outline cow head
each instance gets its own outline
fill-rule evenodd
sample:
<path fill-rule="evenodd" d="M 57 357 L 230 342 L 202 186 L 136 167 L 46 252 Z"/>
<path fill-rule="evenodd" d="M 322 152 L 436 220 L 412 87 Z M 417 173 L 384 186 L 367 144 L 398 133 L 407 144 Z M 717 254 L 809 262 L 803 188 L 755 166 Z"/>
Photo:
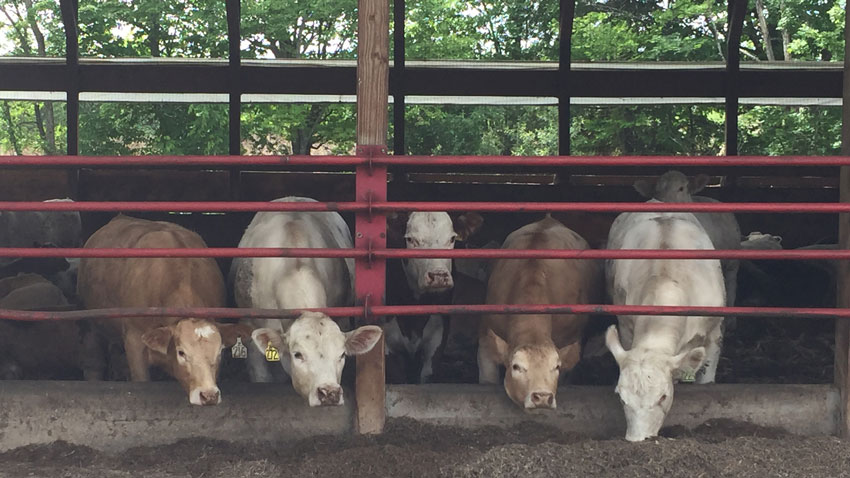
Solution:
<path fill-rule="evenodd" d="M 663 202 L 693 202 L 692 196 L 703 189 L 708 183 L 710 178 L 706 175 L 702 174 L 690 179 L 679 171 L 671 170 L 660 177 L 657 181 L 653 182 L 645 180 L 639 180 L 634 183 L 634 188 L 643 196 L 648 199 L 656 199 Z"/>
<path fill-rule="evenodd" d="M 344 403 L 340 380 L 346 356 L 359 355 L 370 351 L 378 341 L 381 335 L 381 328 L 377 326 L 363 326 L 353 331 L 343 333 L 335 321 L 324 314 L 305 311 L 284 333 L 268 328 L 255 329 L 252 336 L 256 347 L 264 352 L 269 344 L 278 348 L 281 361 L 288 361 L 290 365 L 290 374 L 295 390 L 306 399 L 311 407 L 340 405 Z"/>
<path fill-rule="evenodd" d="M 611 325 L 606 334 L 606 344 L 621 369 L 616 390 L 623 405 L 627 424 L 626 440 L 635 442 L 644 440 L 657 435 L 672 404 L 674 391 L 673 384 L 673 373 L 683 368 L 698 369 L 705 357 L 705 348 L 696 347 L 674 356 L 647 350 L 624 350 L 620 342 L 616 326 Z"/>
<path fill-rule="evenodd" d="M 511 349 L 506 341 L 489 329 L 484 345 L 493 360 L 503 364 L 506 368 L 504 387 L 509 397 L 518 405 L 526 409 L 543 408 L 556 408 L 556 395 L 558 383 L 561 373 L 572 369 L 579 362 L 581 345 L 577 342 L 558 349 L 552 343 L 520 346 Z"/>
<path fill-rule="evenodd" d="M 142 335 L 142 340 L 152 356 L 153 362 L 161 364 L 183 387 L 188 392 L 190 403 L 196 405 L 215 405 L 221 402 L 220 391 L 216 383 L 220 363 L 221 351 L 224 347 L 229 347 L 235 344 L 238 336 L 247 341 L 251 333 L 251 327 L 241 324 L 218 324 L 213 321 L 189 318 L 181 320 L 176 324 L 157 328 L 149 331 Z"/>
<path fill-rule="evenodd" d="M 406 218 L 402 215 L 391 218 L 391 222 L 405 221 L 403 238 L 407 249 L 454 249 L 456 241 L 465 241 L 483 225 L 483 219 L 478 213 L 467 213 L 458 217 L 453 221 L 447 212 L 412 212 Z M 408 283 L 416 298 L 426 294 L 445 292 L 453 288 L 452 269 L 452 259 L 419 258 L 402 261 Z"/>

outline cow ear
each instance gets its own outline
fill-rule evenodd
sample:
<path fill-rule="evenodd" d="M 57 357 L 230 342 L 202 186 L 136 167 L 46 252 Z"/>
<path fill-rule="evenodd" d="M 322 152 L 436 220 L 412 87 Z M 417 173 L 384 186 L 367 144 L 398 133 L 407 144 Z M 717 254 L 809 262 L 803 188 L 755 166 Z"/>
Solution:
<path fill-rule="evenodd" d="M 266 350 L 269 344 L 276 348 L 280 351 L 284 351 L 285 333 L 282 335 L 278 332 L 272 329 L 266 328 L 258 328 L 251 333 L 251 337 L 254 344 L 261 353 L 265 353 Z"/>
<path fill-rule="evenodd" d="M 454 219 L 453 224 L 454 229 L 457 236 L 457 240 L 466 241 L 472 236 L 480 230 L 484 222 L 483 216 L 476 212 L 467 212 Z"/>
<path fill-rule="evenodd" d="M 626 356 L 627 352 L 623 348 L 620 341 L 617 329 L 615 325 L 611 325 L 606 332 L 605 342 L 607 347 L 611 352 L 618 364 L 621 365 Z"/>
<path fill-rule="evenodd" d="M 704 189 L 708 184 L 710 180 L 709 176 L 704 174 L 700 174 L 695 177 L 689 180 L 689 185 L 688 189 L 690 194 L 694 194 Z"/>
<path fill-rule="evenodd" d="M 573 369 L 579 361 L 581 356 L 581 346 L 579 340 L 573 343 L 559 349 L 558 351 L 560 364 L 562 369 L 568 371 Z"/>
<path fill-rule="evenodd" d="M 484 346 L 492 361 L 502 364 L 507 365 L 509 357 L 509 345 L 491 329 L 488 329 L 487 335 L 481 339 L 483 343 L 479 344 L 479 347 Z"/>
<path fill-rule="evenodd" d="M 173 327 L 169 326 L 164 326 L 149 331 L 142 335 L 141 339 L 145 346 L 156 352 L 164 355 L 168 353 L 168 348 L 173 336 Z"/>
<path fill-rule="evenodd" d="M 409 218 L 409 214 L 405 212 L 392 212 L 387 215 L 387 238 L 389 243 L 398 243 L 403 241 L 407 228 L 407 223 Z"/>
<path fill-rule="evenodd" d="M 674 369 L 681 370 L 690 370 L 697 371 L 705 358 L 706 352 L 704 347 L 696 347 L 686 352 L 672 357 L 672 365 Z"/>
<path fill-rule="evenodd" d="M 378 326 L 371 326 L 362 326 L 352 331 L 345 333 L 346 340 L 345 343 L 345 353 L 350 356 L 359 355 L 366 353 L 372 350 L 380 338 L 383 330 Z"/>
<path fill-rule="evenodd" d="M 218 328 L 222 338 L 222 345 L 228 347 L 232 347 L 236 342 L 236 338 L 241 338 L 243 342 L 251 340 L 252 336 L 253 328 L 246 324 L 218 324 Z"/>
<path fill-rule="evenodd" d="M 653 182 L 647 180 L 641 179 L 636 181 L 633 185 L 634 189 L 642 196 L 647 199 L 653 199 L 655 186 Z"/>

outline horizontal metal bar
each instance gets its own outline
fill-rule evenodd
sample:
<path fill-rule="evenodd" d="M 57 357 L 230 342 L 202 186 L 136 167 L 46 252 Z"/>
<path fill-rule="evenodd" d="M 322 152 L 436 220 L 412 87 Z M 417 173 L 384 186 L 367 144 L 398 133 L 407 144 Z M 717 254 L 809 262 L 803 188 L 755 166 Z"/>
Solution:
<path fill-rule="evenodd" d="M 375 202 L 370 205 L 363 202 L 242 202 L 220 201 L 131 201 L 42 202 L 22 201 L 0 201 L 0 211 L 66 211 L 99 212 L 151 211 L 168 212 L 246 212 L 269 211 L 342 212 L 376 212 L 433 211 L 462 212 L 466 211 L 531 213 L 584 211 L 589 212 L 709 212 L 765 213 L 850 213 L 850 203 L 683 203 L 643 202 L 639 203 L 623 202 L 512 202 Z"/>
<path fill-rule="evenodd" d="M 303 155 L 281 156 L 189 156 L 0 156 L 0 167 L 27 167 L 36 166 L 59 167 L 196 167 L 246 167 L 343 166 L 351 168 L 371 162 L 375 165 L 439 167 L 452 166 L 484 166 L 488 167 L 509 166 L 565 167 L 570 166 L 631 167 L 656 166 L 683 167 L 750 167 L 783 166 L 850 166 L 850 156 L 740 156 L 734 157 L 712 156 L 476 156 L 386 156 L 371 158 L 359 156 L 319 156 Z"/>
<path fill-rule="evenodd" d="M 629 315 L 769 317 L 778 318 L 794 317 L 801 318 L 850 318 L 850 309 L 836 308 L 735 307 L 662 306 L 605 305 L 595 304 L 518 305 L 430 305 L 374 306 L 368 308 L 369 316 L 401 316 L 443 314 L 462 315 L 485 314 L 584 314 Z M 218 319 L 225 318 L 294 318 L 304 311 L 318 311 L 333 317 L 364 316 L 366 307 L 347 307 L 292 310 L 221 308 L 179 308 L 153 307 L 148 308 L 122 308 L 83 310 L 67 312 L 57 311 L 27 311 L 0 309 L 0 319 L 24 321 L 98 319 L 112 319 L 124 317 L 188 317 Z"/>
<path fill-rule="evenodd" d="M 370 256 L 376 259 L 428 258 L 519 259 L 739 259 L 762 260 L 850 260 L 850 250 L 684 250 L 626 249 L 619 250 L 591 249 L 580 250 L 570 249 L 527 250 L 511 249 L 380 249 L 369 251 L 358 249 L 296 248 L 0 248 L 0 257 L 51 258 L 171 258 L 200 257 L 223 258 L 237 257 L 260 258 L 266 257 L 329 258 L 366 258 Z"/>
<path fill-rule="evenodd" d="M 365 250 L 349 249 L 303 248 L 147 248 L 51 248 L 0 248 L 0 257 L 45 258 L 197 258 L 201 257 L 216 258 L 231 258 L 236 257 L 255 258 L 270 257 L 277 258 L 282 257 L 305 258 L 368 258 L 369 252 Z"/>
<path fill-rule="evenodd" d="M 558 93 L 557 72 L 548 65 L 537 63 L 519 69 L 515 64 L 446 62 L 429 64 L 406 64 L 404 94 L 413 95 L 475 96 L 521 96 L 556 97 Z M 165 62 L 160 59 L 109 61 L 83 59 L 78 66 L 81 91 L 108 92 L 195 93 L 227 93 L 227 62 L 213 60 Z M 573 69 L 573 97 L 723 97 L 724 70 L 685 63 L 661 69 L 639 64 L 619 64 L 615 67 L 602 63 Z M 350 95 L 356 93 L 356 67 L 350 63 L 319 62 L 307 63 L 270 61 L 246 62 L 241 67 L 245 93 L 270 94 L 323 94 Z M 740 70 L 741 97 L 841 97 L 841 68 L 827 69 L 814 67 L 794 69 L 775 66 L 771 69 Z M 61 91 L 69 68 L 62 63 L 11 58 L 2 62 L 0 70 L 0 89 L 24 91 Z M 390 71 L 390 94 L 395 94 L 395 73 Z"/>

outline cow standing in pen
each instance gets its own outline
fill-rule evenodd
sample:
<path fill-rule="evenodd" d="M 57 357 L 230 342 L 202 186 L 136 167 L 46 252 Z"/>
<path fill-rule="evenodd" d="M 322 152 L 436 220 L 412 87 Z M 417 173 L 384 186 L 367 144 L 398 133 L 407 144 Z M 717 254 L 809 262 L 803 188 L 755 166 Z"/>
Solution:
<path fill-rule="evenodd" d="M 436 364 L 439 360 L 449 332 L 448 316 L 432 314 L 385 318 L 380 320 L 386 337 L 387 353 L 387 380 L 391 383 L 425 383 L 430 381 Z M 387 265 L 387 304 L 392 305 L 451 305 L 454 286 L 452 259 L 414 258 L 397 261 L 389 261 Z M 412 212 L 391 217 L 389 223 L 388 246 L 397 248 L 404 247 L 409 250 L 430 250 L 453 249 L 459 241 L 465 241 L 481 227 L 483 219 L 478 213 L 467 213 L 452 220 L 447 212 Z"/>
<path fill-rule="evenodd" d="M 662 175 L 654 184 L 649 181 L 639 180 L 635 182 L 634 187 L 644 198 L 667 202 L 719 203 L 716 199 L 695 195 L 704 189 L 708 183 L 709 177 L 703 174 L 690 178 L 678 171 L 672 170 Z M 739 225 L 733 213 L 729 212 L 720 213 L 693 213 L 708 235 L 715 249 L 724 250 L 733 250 L 741 248 L 741 233 Z M 724 279 L 726 294 L 726 305 L 731 307 L 735 305 L 737 294 L 737 280 L 740 263 L 738 259 L 720 259 Z M 727 322 L 730 327 L 735 327 L 735 317 L 728 317 Z"/>
<path fill-rule="evenodd" d="M 273 377 L 264 352 L 272 347 L 279 351 L 279 364 L 289 376 L 296 391 L 312 406 L 342 405 L 344 401 L 340 380 L 346 357 L 370 352 L 380 338 L 381 330 L 378 326 L 364 326 L 349 332 L 343 332 L 338 323 L 323 314 L 305 311 L 296 320 L 256 319 L 243 321 L 255 327 L 253 338 L 256 347 L 248 353 L 250 379 L 255 382 L 272 382 Z M 240 307 L 275 309 L 303 309 L 351 306 L 354 300 L 354 259 L 330 258 L 283 258 L 238 258 L 233 261 L 231 275 L 236 303 Z M 337 249 L 353 247 L 350 231 L 342 217 L 336 212 L 259 212 L 253 217 L 238 246 L 244 248 L 314 248 Z M 274 202 L 316 202 L 310 198 L 286 197 Z"/>
<path fill-rule="evenodd" d="M 132 381 L 150 381 L 150 366 L 159 366 L 178 380 L 188 394 L 190 403 L 197 405 L 215 405 L 221 401 L 220 391 L 216 383 L 222 348 L 234 345 L 238 336 L 247 340 L 251 330 L 244 325 L 222 324 L 207 319 L 168 317 L 130 317 L 100 321 L 107 334 L 122 338 Z M 78 276 L 78 294 L 86 308 L 151 307 L 222 307 L 226 305 L 225 285 L 220 269 L 213 258 L 85 258 L 80 261 Z M 206 244 L 198 234 L 172 223 L 150 221 L 119 215 L 93 234 L 85 244 L 85 248 L 205 248 Z M 91 377 L 102 376 L 102 371 L 95 371 Z"/>
<path fill-rule="evenodd" d="M 721 349 L 722 334 L 721 329 L 722 318 L 717 317 L 681 316 L 619 315 L 619 335 L 616 326 L 611 326 L 606 333 L 606 344 L 619 366 L 620 374 L 616 389 L 623 404 L 627 425 L 626 440 L 639 441 L 657 435 L 672 404 L 675 379 L 694 376 L 697 383 L 713 383 Z M 719 260 L 616 259 L 606 261 L 606 279 L 608 292 L 615 305 L 670 306 L 722 306 L 726 304 L 724 281 Z M 608 249 L 714 249 L 711 239 L 695 216 L 689 213 L 623 213 L 614 222 L 609 236 Z"/>
<path fill-rule="evenodd" d="M 588 315 L 566 315 L 529 314 L 517 315 L 491 314 L 483 317 L 480 328 L 478 353 L 479 383 L 498 384 L 500 365 L 506 368 L 504 386 L 510 399 L 524 409 L 541 408 L 556 408 L 556 395 L 558 382 L 563 373 L 573 368 L 580 359 L 582 332 L 588 320 Z M 486 304 L 572 304 L 595 303 L 601 295 L 601 268 L 598 261 L 563 259 L 498 259 L 489 277 Z M 587 242 L 577 234 L 547 215 L 543 220 L 525 226 L 510 234 L 503 245 L 504 249 L 528 250 L 533 249 L 589 249 Z"/>

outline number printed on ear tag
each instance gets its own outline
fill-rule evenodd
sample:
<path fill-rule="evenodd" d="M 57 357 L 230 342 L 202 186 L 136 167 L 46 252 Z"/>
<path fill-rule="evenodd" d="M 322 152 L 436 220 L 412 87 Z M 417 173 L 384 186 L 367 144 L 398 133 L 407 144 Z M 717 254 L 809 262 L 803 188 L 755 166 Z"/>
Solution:
<path fill-rule="evenodd" d="M 265 350 L 265 357 L 267 361 L 272 362 L 279 361 L 280 359 L 278 349 L 269 342 Z"/>
<path fill-rule="evenodd" d="M 235 345 L 232 347 L 231 352 L 233 359 L 247 359 L 248 350 L 246 346 L 241 342 L 241 337 L 237 337 Z"/>

